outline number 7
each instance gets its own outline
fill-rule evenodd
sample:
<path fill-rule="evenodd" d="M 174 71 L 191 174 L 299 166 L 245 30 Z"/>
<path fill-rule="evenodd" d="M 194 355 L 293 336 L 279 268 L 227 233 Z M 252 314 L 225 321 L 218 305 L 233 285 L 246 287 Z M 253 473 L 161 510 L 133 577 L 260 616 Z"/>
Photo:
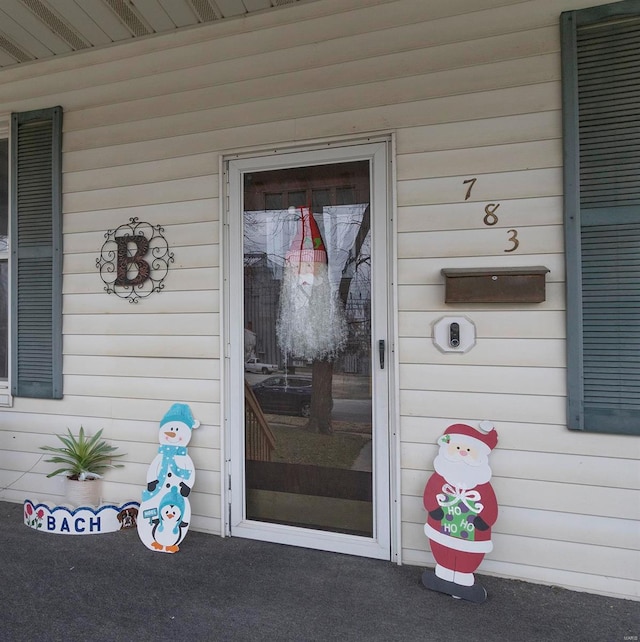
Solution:
<path fill-rule="evenodd" d="M 468 179 L 463 181 L 463 185 L 470 183 L 470 184 L 467 190 L 465 198 L 465 201 L 469 199 L 471 195 L 471 191 L 475 184 L 477 180 L 477 178 L 471 178 L 473 179 Z"/>

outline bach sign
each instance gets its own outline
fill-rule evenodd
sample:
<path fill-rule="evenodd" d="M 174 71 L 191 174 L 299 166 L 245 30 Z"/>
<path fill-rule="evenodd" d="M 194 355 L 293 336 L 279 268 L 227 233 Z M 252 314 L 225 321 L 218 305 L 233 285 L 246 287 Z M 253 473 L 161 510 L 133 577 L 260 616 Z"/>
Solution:
<path fill-rule="evenodd" d="M 113 293 L 122 298 L 128 299 L 130 303 L 137 303 L 139 299 L 147 297 L 152 293 L 161 291 L 164 287 L 164 282 L 170 263 L 174 262 L 174 257 L 163 234 L 164 230 L 161 226 L 139 221 L 133 216 L 128 223 L 105 233 L 105 241 L 102 247 L 100 256 L 95 262 L 105 285 L 104 289 L 109 294 Z"/>

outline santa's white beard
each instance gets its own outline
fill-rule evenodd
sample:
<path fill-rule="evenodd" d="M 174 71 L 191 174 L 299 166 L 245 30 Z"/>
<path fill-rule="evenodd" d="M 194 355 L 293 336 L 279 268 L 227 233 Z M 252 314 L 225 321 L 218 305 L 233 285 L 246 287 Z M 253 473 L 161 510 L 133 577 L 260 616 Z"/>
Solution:
<path fill-rule="evenodd" d="M 289 265 L 285 267 L 281 289 L 277 324 L 276 329 L 279 345 L 285 355 L 306 359 L 332 358 L 345 346 L 347 335 L 347 328 L 342 305 L 337 296 L 332 291 L 328 277 L 328 268 L 326 264 L 315 264 L 314 274 L 299 274 L 296 265 Z"/>
<path fill-rule="evenodd" d="M 486 483 L 491 479 L 492 473 L 491 469 L 488 463 L 484 463 L 479 465 L 471 465 L 464 461 L 452 461 L 446 458 L 441 451 L 434 461 L 434 467 L 437 473 L 444 477 L 447 482 L 453 486 L 463 489 L 471 489 L 478 485 Z"/>

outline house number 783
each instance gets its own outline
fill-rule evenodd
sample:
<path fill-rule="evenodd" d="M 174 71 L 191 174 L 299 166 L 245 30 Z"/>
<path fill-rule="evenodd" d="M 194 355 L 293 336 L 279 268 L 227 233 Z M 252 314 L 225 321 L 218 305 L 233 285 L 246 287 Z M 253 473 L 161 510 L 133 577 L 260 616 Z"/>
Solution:
<path fill-rule="evenodd" d="M 493 226 L 500 222 L 496 212 L 501 205 L 498 203 L 489 203 L 484 207 L 485 215 L 483 219 L 483 223 L 488 226 Z M 519 246 L 519 241 L 517 237 L 518 233 L 517 229 L 511 229 L 507 231 L 509 235 L 508 242 L 513 245 L 503 251 L 508 253 L 516 251 Z M 464 200 L 467 201 L 471 196 L 472 191 L 477 181 L 476 177 L 464 180 L 462 185 L 468 185 Z"/>

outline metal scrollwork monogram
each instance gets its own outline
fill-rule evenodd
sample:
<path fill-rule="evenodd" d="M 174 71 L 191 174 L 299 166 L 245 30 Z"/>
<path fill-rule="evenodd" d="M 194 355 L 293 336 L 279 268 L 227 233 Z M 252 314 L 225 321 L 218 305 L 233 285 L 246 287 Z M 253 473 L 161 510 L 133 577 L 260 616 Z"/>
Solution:
<path fill-rule="evenodd" d="M 169 264 L 174 262 L 174 257 L 163 234 L 164 230 L 160 225 L 153 226 L 149 223 L 138 221 L 137 217 L 131 217 L 129 222 L 105 233 L 105 241 L 102 247 L 100 256 L 96 261 L 96 266 L 105 285 L 104 290 L 109 294 L 114 293 L 121 298 L 128 299 L 130 303 L 137 303 L 141 298 L 145 298 L 154 292 L 160 292 L 164 287 L 164 280 L 168 272 Z"/>

